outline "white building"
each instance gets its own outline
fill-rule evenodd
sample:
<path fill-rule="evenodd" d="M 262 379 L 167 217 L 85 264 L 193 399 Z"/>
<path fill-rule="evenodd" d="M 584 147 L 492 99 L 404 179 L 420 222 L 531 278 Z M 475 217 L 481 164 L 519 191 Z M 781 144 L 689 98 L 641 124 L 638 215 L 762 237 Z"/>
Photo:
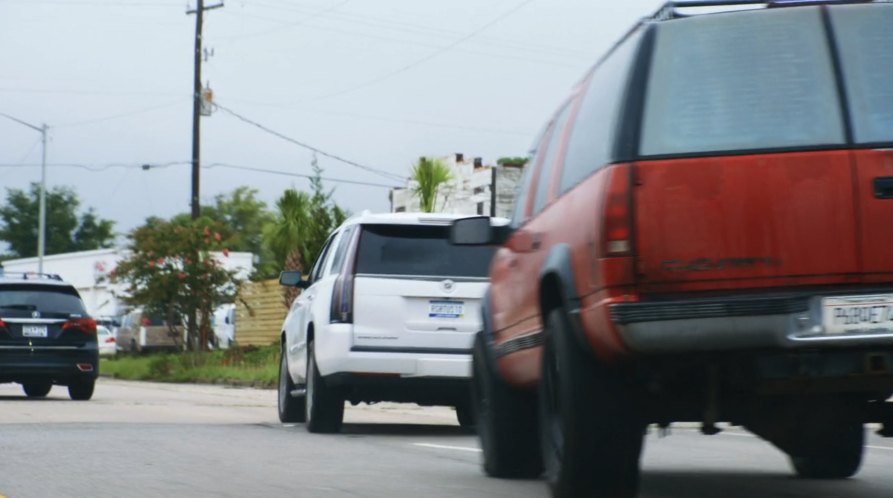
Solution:
<path fill-rule="evenodd" d="M 524 165 L 484 165 L 481 158 L 466 159 L 463 154 L 457 154 L 438 158 L 452 173 L 451 181 L 440 187 L 435 205 L 435 212 L 473 215 L 478 214 L 510 218 L 518 183 L 519 184 Z M 411 179 L 406 187 L 392 189 L 390 193 L 391 212 L 412 212 L 421 210 L 419 200 L 413 190 L 415 183 Z"/>
<path fill-rule="evenodd" d="M 112 248 L 68 253 L 45 256 L 43 260 L 43 273 L 59 275 L 64 281 L 71 283 L 79 292 L 85 303 L 88 312 L 93 316 L 114 316 L 124 313 L 125 307 L 119 296 L 125 295 L 125 285 L 109 283 L 106 277 L 129 252 L 125 249 L 116 249 Z M 221 253 L 212 253 L 223 267 L 237 272 L 237 278 L 245 280 L 253 270 L 253 254 L 248 252 L 230 252 L 227 258 Z M 13 273 L 29 273 L 38 271 L 38 257 L 7 260 L 2 263 L 3 271 Z"/>

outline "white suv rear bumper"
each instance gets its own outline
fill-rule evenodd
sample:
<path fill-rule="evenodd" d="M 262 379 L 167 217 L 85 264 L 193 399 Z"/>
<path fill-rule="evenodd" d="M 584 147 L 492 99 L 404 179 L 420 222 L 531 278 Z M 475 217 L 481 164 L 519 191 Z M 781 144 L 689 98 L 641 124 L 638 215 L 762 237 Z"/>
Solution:
<path fill-rule="evenodd" d="M 352 326 L 348 324 L 331 324 L 325 331 L 314 338 L 317 364 L 322 376 L 344 373 L 396 374 L 404 377 L 429 377 L 467 379 L 471 377 L 471 367 L 470 344 L 468 353 L 460 352 L 452 352 L 446 355 L 435 352 L 413 351 L 409 350 L 399 352 L 385 351 L 352 351 Z"/>

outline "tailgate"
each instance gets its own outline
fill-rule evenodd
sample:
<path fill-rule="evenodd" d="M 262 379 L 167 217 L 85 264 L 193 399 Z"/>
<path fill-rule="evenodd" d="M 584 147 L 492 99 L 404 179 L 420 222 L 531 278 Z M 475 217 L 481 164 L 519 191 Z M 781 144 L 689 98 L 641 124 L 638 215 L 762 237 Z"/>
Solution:
<path fill-rule="evenodd" d="M 849 151 L 826 151 L 652 161 L 636 163 L 635 213 L 636 243 L 639 278 L 644 290 L 669 291 L 702 290 L 845 282 L 860 270 L 851 156 Z"/>
<path fill-rule="evenodd" d="M 889 281 L 893 278 L 893 230 L 889 229 L 893 218 L 893 149 L 865 150 L 855 152 L 857 168 L 859 207 L 861 226 L 861 247 L 866 281 Z"/>
<path fill-rule="evenodd" d="M 354 308 L 353 349 L 363 351 L 416 352 L 443 353 L 466 353 L 470 351 L 472 335 L 480 329 L 480 302 L 487 285 L 485 278 L 451 279 L 424 277 L 381 277 L 357 274 L 354 286 Z"/>

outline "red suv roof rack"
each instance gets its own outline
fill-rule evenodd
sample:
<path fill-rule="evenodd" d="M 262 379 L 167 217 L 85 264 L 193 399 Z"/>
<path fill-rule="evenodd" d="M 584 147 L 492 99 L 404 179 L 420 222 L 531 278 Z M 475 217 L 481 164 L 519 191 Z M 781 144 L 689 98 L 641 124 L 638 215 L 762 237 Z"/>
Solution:
<path fill-rule="evenodd" d="M 846 4 L 873 3 L 878 0 L 674 0 L 668 2 L 658 9 L 652 17 L 651 20 L 665 20 L 688 16 L 677 13 L 677 9 L 684 8 L 717 7 L 732 7 L 754 5 L 761 5 L 767 8 L 822 5 Z M 881 4 L 887 0 L 881 0 Z"/>

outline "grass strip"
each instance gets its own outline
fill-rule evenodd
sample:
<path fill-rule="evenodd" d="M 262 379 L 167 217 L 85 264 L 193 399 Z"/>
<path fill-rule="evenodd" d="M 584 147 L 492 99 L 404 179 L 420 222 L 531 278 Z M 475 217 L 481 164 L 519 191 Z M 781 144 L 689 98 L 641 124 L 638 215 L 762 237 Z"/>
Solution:
<path fill-rule="evenodd" d="M 165 382 L 229 384 L 268 388 L 275 387 L 278 379 L 278 367 L 279 349 L 278 345 L 262 347 L 233 347 L 229 349 L 206 352 L 160 353 L 134 356 L 121 354 L 100 360 L 100 373 L 124 380 L 143 380 Z"/>

